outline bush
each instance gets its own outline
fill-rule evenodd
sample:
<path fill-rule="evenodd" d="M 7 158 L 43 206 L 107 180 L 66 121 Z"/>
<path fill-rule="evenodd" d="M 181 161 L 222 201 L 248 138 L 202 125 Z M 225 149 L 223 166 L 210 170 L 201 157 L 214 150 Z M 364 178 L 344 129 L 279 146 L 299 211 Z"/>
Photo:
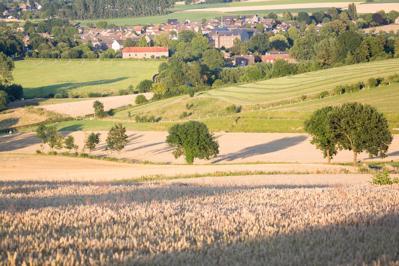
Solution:
<path fill-rule="evenodd" d="M 161 121 L 162 118 L 161 117 L 149 116 L 141 116 L 137 115 L 135 118 L 135 121 L 138 123 L 155 123 Z"/>
<path fill-rule="evenodd" d="M 187 163 L 192 164 L 195 158 L 201 159 L 205 159 L 209 160 L 211 157 L 215 157 L 219 152 L 219 145 L 215 140 L 212 134 L 210 134 L 206 125 L 200 122 L 195 121 L 191 121 L 182 124 L 178 124 L 171 127 L 166 141 L 170 146 L 174 148 L 173 154 L 177 158 L 184 155 Z"/>
<path fill-rule="evenodd" d="M 106 141 L 108 150 L 109 149 L 115 151 L 120 151 L 127 145 L 128 141 L 128 137 L 126 133 L 126 128 L 121 124 L 116 124 L 111 128 L 109 132 Z"/>
<path fill-rule="evenodd" d="M 136 90 L 140 93 L 145 93 L 151 91 L 151 89 L 153 82 L 150 80 L 144 80 L 142 81 L 137 85 Z"/>
<path fill-rule="evenodd" d="M 0 83 L 0 91 L 3 91 L 7 93 L 9 102 L 17 100 L 21 100 L 23 97 L 23 88 L 21 85 L 15 84 L 1 85 Z"/>
<path fill-rule="evenodd" d="M 391 178 L 388 171 L 383 171 L 385 172 L 381 172 L 374 175 L 372 179 L 372 183 L 376 185 L 388 185 L 397 184 L 399 183 L 399 179 L 395 178 Z"/>
<path fill-rule="evenodd" d="M 341 95 L 346 93 L 346 87 L 343 85 L 338 85 L 334 90 L 334 95 Z"/>
<path fill-rule="evenodd" d="M 195 90 L 193 88 L 189 88 L 191 89 L 188 89 L 188 93 L 190 97 L 194 97 L 195 95 Z"/>
<path fill-rule="evenodd" d="M 135 99 L 135 103 L 138 105 L 147 103 L 148 101 L 144 95 L 138 95 Z"/>
<path fill-rule="evenodd" d="M 60 92 L 55 94 L 54 97 L 55 98 L 68 98 L 68 93 L 66 91 L 62 91 Z"/>
<path fill-rule="evenodd" d="M 195 105 L 192 103 L 187 103 L 186 105 L 186 109 L 189 110 Z"/>
<path fill-rule="evenodd" d="M 319 98 L 322 99 L 329 96 L 329 92 L 328 91 L 324 91 L 319 94 Z"/>
<path fill-rule="evenodd" d="M 369 78 L 367 84 L 368 82 L 368 87 L 370 88 L 374 88 L 379 86 L 379 84 L 380 84 L 378 79 L 374 78 Z"/>
<path fill-rule="evenodd" d="M 240 113 L 242 109 L 243 108 L 239 105 L 231 105 L 227 107 L 226 106 L 226 111 L 230 113 Z"/>
<path fill-rule="evenodd" d="M 85 146 L 84 147 L 89 149 L 90 151 L 94 150 L 97 144 L 99 144 L 100 140 L 100 133 L 90 133 L 85 142 Z"/>
<path fill-rule="evenodd" d="M 187 118 L 188 117 L 192 115 L 192 113 L 190 112 L 184 112 L 178 117 L 181 119 Z"/>
<path fill-rule="evenodd" d="M 104 107 L 103 103 L 102 103 L 99 101 L 95 101 L 93 104 L 94 112 L 95 116 L 101 118 L 105 116 Z"/>
<path fill-rule="evenodd" d="M 213 82 L 212 87 L 215 88 L 220 87 L 224 85 L 224 82 L 222 81 L 223 80 L 217 79 Z"/>

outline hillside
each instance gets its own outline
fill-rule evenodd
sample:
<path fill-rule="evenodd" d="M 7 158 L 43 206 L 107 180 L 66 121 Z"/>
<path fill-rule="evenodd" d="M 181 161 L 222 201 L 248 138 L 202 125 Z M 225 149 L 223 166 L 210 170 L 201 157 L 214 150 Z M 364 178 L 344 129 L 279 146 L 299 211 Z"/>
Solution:
<path fill-rule="evenodd" d="M 317 95 L 321 92 L 333 90 L 337 85 L 352 84 L 361 81 L 366 82 L 371 77 L 385 77 L 399 72 L 399 58 L 381 61 L 341 67 L 252 83 L 216 89 L 198 93 L 192 99 L 188 96 L 180 96 L 153 102 L 144 105 L 127 108 L 116 113 L 113 117 L 101 120 L 61 122 L 60 127 L 70 127 L 77 123 L 79 128 L 87 130 L 92 129 L 107 129 L 116 121 L 124 123 L 129 129 L 150 130 L 165 130 L 171 125 L 178 122 L 189 120 L 200 120 L 206 122 L 213 131 L 271 132 L 303 132 L 303 123 L 313 111 L 322 106 L 357 101 L 370 104 L 386 114 L 390 121 L 392 128 L 399 127 L 399 107 L 397 103 L 399 99 L 399 83 L 394 83 L 388 86 L 382 86 L 372 89 L 367 88 L 362 91 L 318 99 Z M 160 123 L 135 123 L 135 116 L 153 116 L 162 118 Z M 233 104 L 241 105 L 243 110 L 239 113 L 235 113 L 226 109 Z"/>

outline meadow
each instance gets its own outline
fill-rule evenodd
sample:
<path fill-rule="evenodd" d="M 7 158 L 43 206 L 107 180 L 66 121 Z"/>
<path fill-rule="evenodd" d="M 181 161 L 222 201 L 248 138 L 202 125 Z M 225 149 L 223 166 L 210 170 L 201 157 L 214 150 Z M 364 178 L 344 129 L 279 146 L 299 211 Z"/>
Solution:
<path fill-rule="evenodd" d="M 242 264 L 257 265 L 395 265 L 399 262 L 397 250 L 399 243 L 399 191 L 397 186 L 375 186 L 367 183 L 347 185 L 328 185 L 319 179 L 314 185 L 307 183 L 308 177 L 288 183 L 273 184 L 263 177 L 245 177 L 236 178 L 229 177 L 221 179 L 202 181 L 187 181 L 139 183 L 42 182 L 38 181 L 24 182 L 0 182 L 0 263 L 7 265 L 21 265 L 25 264 L 40 265 L 64 264 L 71 265 L 98 265 L 238 265 Z"/>
<path fill-rule="evenodd" d="M 157 72 L 159 64 L 163 61 L 155 60 L 123 60 L 119 59 L 113 60 L 43 60 L 40 59 L 36 60 L 24 60 L 15 62 L 14 79 L 16 83 L 21 84 L 24 88 L 25 98 L 43 97 L 65 91 L 73 95 L 81 97 L 86 97 L 90 93 L 110 94 L 117 95 L 119 90 L 126 89 L 130 86 L 136 86 L 141 80 L 150 79 Z"/>

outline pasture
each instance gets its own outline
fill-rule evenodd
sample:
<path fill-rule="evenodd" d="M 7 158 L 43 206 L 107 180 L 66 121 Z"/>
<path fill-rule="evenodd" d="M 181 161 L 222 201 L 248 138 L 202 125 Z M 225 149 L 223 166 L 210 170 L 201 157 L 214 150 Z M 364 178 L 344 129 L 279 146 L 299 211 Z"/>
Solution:
<path fill-rule="evenodd" d="M 84 97 L 91 93 L 110 94 L 117 95 L 119 90 L 126 89 L 131 85 L 134 86 L 144 79 L 151 79 L 156 72 L 161 61 L 155 60 L 98 60 L 24 60 L 15 62 L 14 79 L 16 83 L 21 84 L 24 88 L 25 98 L 43 97 L 65 91 L 74 96 Z"/>

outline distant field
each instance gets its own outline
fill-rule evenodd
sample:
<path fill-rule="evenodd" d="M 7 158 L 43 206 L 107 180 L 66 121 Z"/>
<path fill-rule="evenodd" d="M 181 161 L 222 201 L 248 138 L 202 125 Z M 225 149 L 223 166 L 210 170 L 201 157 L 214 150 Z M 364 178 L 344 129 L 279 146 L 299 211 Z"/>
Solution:
<path fill-rule="evenodd" d="M 156 72 L 161 61 L 151 60 L 144 61 L 122 60 L 25 60 L 21 61 L 17 61 L 14 76 L 15 82 L 21 84 L 24 88 L 24 93 L 26 98 L 41 97 L 62 91 L 66 91 L 78 96 L 87 96 L 90 92 L 115 94 L 122 89 L 127 89 L 130 84 L 134 86 L 144 79 L 151 79 Z"/>

